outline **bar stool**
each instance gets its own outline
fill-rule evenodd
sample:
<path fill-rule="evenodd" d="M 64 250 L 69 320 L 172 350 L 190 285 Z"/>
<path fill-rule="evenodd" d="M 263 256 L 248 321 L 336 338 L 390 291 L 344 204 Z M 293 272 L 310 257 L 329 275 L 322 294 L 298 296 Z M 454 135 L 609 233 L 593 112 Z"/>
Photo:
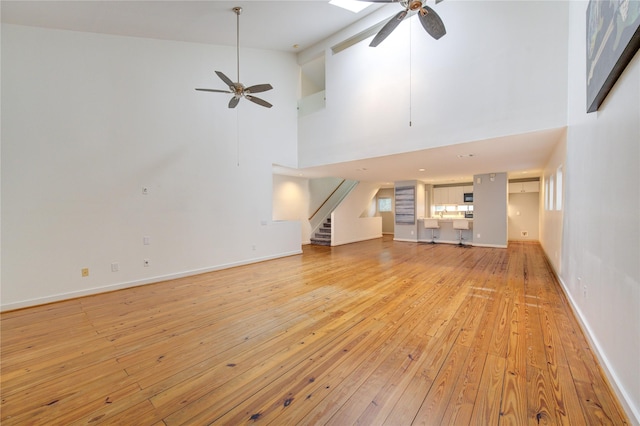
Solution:
<path fill-rule="evenodd" d="M 438 237 L 434 236 L 434 231 L 435 229 L 439 229 L 439 224 L 437 219 L 425 219 L 423 220 L 424 224 L 424 228 L 426 229 L 430 229 L 431 231 L 431 239 L 430 244 L 436 244 L 435 240 L 434 239 Z"/>
<path fill-rule="evenodd" d="M 454 230 L 458 230 L 459 234 L 459 241 L 458 246 L 461 247 L 467 247 L 467 245 L 463 244 L 463 240 L 462 233 L 463 230 L 468 230 L 469 228 L 469 221 L 465 220 L 454 220 L 453 223 L 453 228 Z"/>

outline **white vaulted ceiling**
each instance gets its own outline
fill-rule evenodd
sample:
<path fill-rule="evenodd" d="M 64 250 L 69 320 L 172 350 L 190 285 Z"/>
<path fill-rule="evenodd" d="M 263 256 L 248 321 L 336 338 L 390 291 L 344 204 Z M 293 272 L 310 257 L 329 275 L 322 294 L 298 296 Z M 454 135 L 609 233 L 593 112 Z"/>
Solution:
<path fill-rule="evenodd" d="M 240 23 L 240 47 L 300 52 L 328 38 L 360 20 L 367 23 L 384 21 L 399 10 L 398 4 L 386 5 L 372 4 L 357 14 L 329 4 L 328 0 L 284 1 L 19 1 L 4 0 L 0 3 L 2 23 L 97 33 L 232 46 L 236 44 L 236 17 L 231 8 L 237 6 L 243 7 Z M 494 172 L 508 172 L 510 178 L 539 176 L 556 143 L 564 134 L 564 128 L 532 133 L 387 156 L 296 170 L 276 168 L 277 173 L 314 177 L 331 176 L 379 182 L 390 182 L 402 180 L 422 180 L 429 183 L 469 182 L 474 174 Z"/>
<path fill-rule="evenodd" d="M 224 45 L 236 45 L 236 16 L 231 9 L 236 6 L 242 7 L 240 40 L 242 46 L 247 47 L 295 52 L 309 47 L 368 15 L 382 6 L 373 4 L 357 14 L 329 4 L 327 0 L 295 1 L 189 1 L 48 1 L 2 0 L 2 23 L 119 35 Z"/>

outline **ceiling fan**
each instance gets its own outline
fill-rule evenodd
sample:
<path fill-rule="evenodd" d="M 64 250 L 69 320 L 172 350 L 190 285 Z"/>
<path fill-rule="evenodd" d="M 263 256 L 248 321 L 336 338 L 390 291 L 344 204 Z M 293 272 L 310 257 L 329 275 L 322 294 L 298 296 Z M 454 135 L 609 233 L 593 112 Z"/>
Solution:
<path fill-rule="evenodd" d="M 383 41 L 400 23 L 411 11 L 417 11 L 420 22 L 427 33 L 437 40 L 446 34 L 446 30 L 442 20 L 434 10 L 425 4 L 427 0 L 367 0 L 365 1 L 380 3 L 400 3 L 405 9 L 397 14 L 383 26 L 381 30 L 376 35 L 369 45 L 374 48 Z M 436 4 L 444 0 L 435 0 Z"/>
<path fill-rule="evenodd" d="M 260 84 L 246 87 L 240 82 L 239 48 L 239 16 L 242 11 L 242 7 L 235 7 L 231 10 L 237 15 L 237 44 L 236 48 L 237 58 L 237 78 L 238 82 L 234 82 L 221 71 L 214 71 L 218 76 L 229 88 L 229 90 L 222 90 L 201 88 L 197 88 L 194 90 L 201 91 L 224 93 L 230 93 L 234 95 L 229 102 L 228 107 L 231 108 L 235 108 L 242 97 L 252 102 L 267 108 L 271 108 L 272 104 L 260 98 L 253 96 L 253 93 L 258 93 L 267 91 L 274 88 L 269 84 Z"/>

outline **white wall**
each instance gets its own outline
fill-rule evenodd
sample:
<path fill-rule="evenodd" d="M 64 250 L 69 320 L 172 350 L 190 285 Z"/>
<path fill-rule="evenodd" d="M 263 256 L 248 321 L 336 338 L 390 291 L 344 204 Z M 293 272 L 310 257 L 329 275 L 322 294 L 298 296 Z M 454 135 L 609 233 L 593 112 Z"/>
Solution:
<path fill-rule="evenodd" d="M 392 212 L 378 212 L 378 214 L 382 219 L 382 232 L 388 234 L 394 234 L 394 217 L 395 205 L 394 192 L 393 188 L 381 188 L 377 194 L 376 199 L 383 198 L 390 198 L 392 205 Z"/>
<path fill-rule="evenodd" d="M 566 104 L 567 22 L 568 4 L 564 2 L 451 1 L 438 4 L 437 11 L 446 23 L 447 35 L 436 41 L 427 35 L 415 17 L 404 21 L 379 47 L 371 48 L 369 38 L 333 56 L 328 49 L 326 60 L 326 109 L 303 117 L 299 121 L 300 166 L 312 166 L 391 154 L 564 126 L 566 122 Z"/>
<path fill-rule="evenodd" d="M 308 179 L 304 178 L 273 174 L 273 221 L 294 221 L 298 223 L 300 227 L 301 237 L 301 244 L 310 244 L 310 239 L 311 227 L 309 221 L 309 205 L 310 194 L 309 187 L 310 183 Z"/>
<path fill-rule="evenodd" d="M 548 161 L 544 170 L 542 178 L 540 182 L 540 241 L 548 258 L 557 274 L 561 274 L 563 270 L 561 254 L 562 254 L 563 236 L 563 220 L 566 203 L 566 198 L 570 198 L 571 194 L 567 190 L 566 184 L 568 169 L 567 171 L 566 132 L 562 139 L 560 139 Z M 551 175 L 555 174 L 559 167 L 563 168 L 564 173 L 563 198 L 565 202 L 560 210 L 545 208 L 545 204 L 544 200 L 547 195 L 545 188 Z"/>
<path fill-rule="evenodd" d="M 539 241 L 539 192 L 532 192 L 528 193 L 508 193 L 508 240 L 535 241 Z M 528 234 L 525 236 L 521 235 L 524 231 Z"/>
<path fill-rule="evenodd" d="M 587 1 L 571 1 L 570 6 L 568 125 L 566 155 L 564 216 L 560 276 L 563 285 L 585 329 L 622 399 L 634 423 L 640 424 L 640 266 L 640 167 L 640 57 L 637 53 L 597 112 L 586 115 L 585 74 L 585 21 Z M 549 246 L 545 244 L 545 251 L 552 257 Z"/>
<path fill-rule="evenodd" d="M 268 110 L 243 100 L 235 110 L 227 109 L 228 95 L 196 92 L 195 87 L 224 88 L 213 70 L 235 73 L 235 48 L 2 25 L 2 309 L 15 308 L 300 252 L 300 224 L 272 222 L 272 164 L 297 165 L 296 132 L 297 115 L 295 102 L 299 75 L 295 57 L 286 53 L 241 49 L 244 83 L 271 83 L 275 88 L 262 96 L 275 105 Z M 84 266 L 90 269 L 90 277 L 80 277 Z M 111 273 L 111 263 L 118 262 L 120 271 Z M 149 236 L 151 245 L 143 245 L 143 236 Z M 142 186 L 149 187 L 149 195 L 142 195 Z M 142 267 L 146 257 L 152 266 Z"/>
<path fill-rule="evenodd" d="M 361 217 L 363 211 L 369 207 L 371 201 L 375 196 L 379 188 L 379 184 L 368 182 L 359 182 L 356 187 L 352 190 L 337 208 L 331 214 L 332 229 L 331 236 L 332 246 L 346 244 L 364 240 L 382 237 L 382 221 L 381 217 Z"/>

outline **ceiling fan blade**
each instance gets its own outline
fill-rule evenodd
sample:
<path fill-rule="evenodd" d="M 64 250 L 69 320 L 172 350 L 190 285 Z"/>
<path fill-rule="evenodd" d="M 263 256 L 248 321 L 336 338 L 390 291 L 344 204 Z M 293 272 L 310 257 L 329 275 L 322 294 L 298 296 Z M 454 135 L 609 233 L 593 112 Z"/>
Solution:
<path fill-rule="evenodd" d="M 234 83 L 223 73 L 219 71 L 215 71 L 215 72 L 218 76 L 227 86 L 232 87 L 234 86 Z"/>
<path fill-rule="evenodd" d="M 419 20 L 426 31 L 428 33 L 436 40 L 440 38 L 446 34 L 446 30 L 442 20 L 436 12 L 428 6 L 424 5 L 422 9 L 418 13 Z"/>
<path fill-rule="evenodd" d="M 257 85 L 251 86 L 245 89 L 245 92 L 254 93 L 264 92 L 265 91 L 271 90 L 274 88 L 269 84 L 261 84 Z"/>
<path fill-rule="evenodd" d="M 272 106 L 273 105 L 263 99 L 248 95 L 245 95 L 245 98 L 252 102 L 267 108 L 271 108 Z"/>
<path fill-rule="evenodd" d="M 408 14 L 407 10 L 404 10 L 395 15 L 391 20 L 387 22 L 377 34 L 371 42 L 369 46 L 371 47 L 375 47 L 381 43 L 400 23 Z"/>
<path fill-rule="evenodd" d="M 203 88 L 197 88 L 194 90 L 201 91 L 213 92 L 222 93 L 233 93 L 227 90 L 208 89 Z"/>
<path fill-rule="evenodd" d="M 240 98 L 236 96 L 232 97 L 228 105 L 229 108 L 234 108 L 238 105 Z"/>

